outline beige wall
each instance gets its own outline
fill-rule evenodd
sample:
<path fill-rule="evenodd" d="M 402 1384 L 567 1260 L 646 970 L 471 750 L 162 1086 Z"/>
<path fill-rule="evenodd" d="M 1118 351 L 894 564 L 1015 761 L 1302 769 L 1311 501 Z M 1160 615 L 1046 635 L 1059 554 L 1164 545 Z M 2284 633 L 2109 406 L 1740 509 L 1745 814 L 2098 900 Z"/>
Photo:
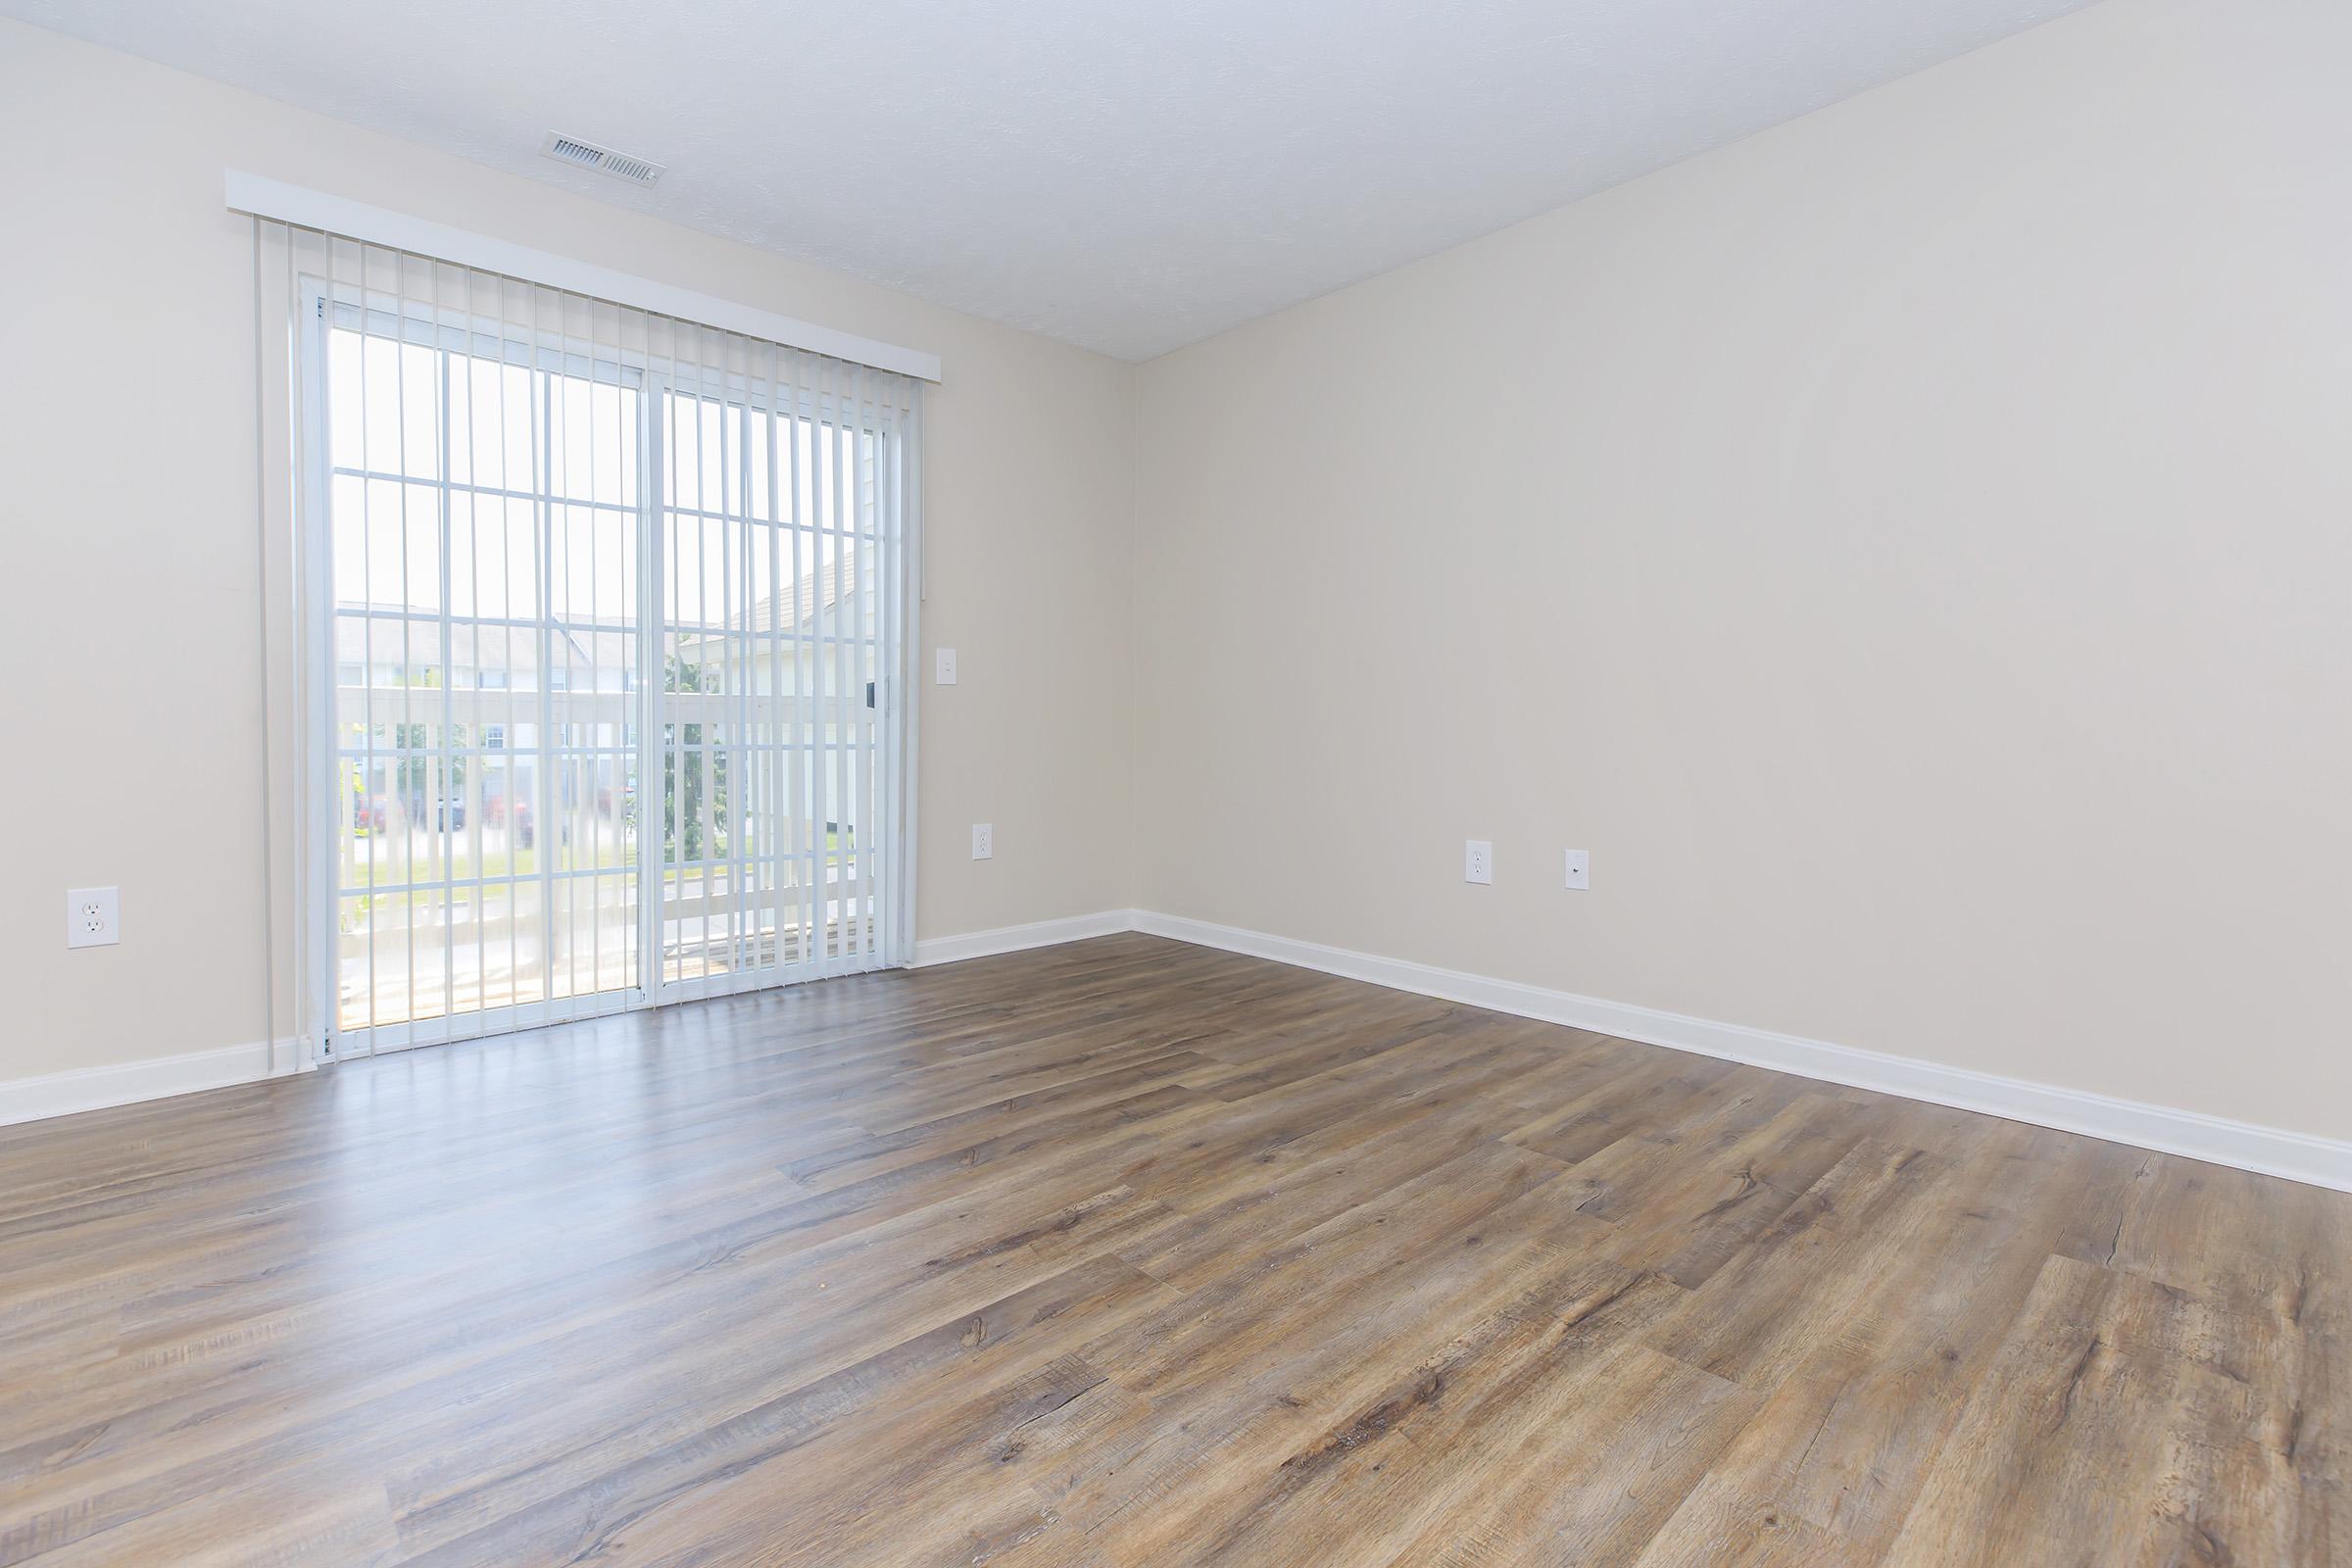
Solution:
<path fill-rule="evenodd" d="M 221 206 L 222 170 L 237 167 L 942 355 L 946 378 L 926 405 L 927 639 L 959 648 L 961 684 L 923 692 L 920 935 L 930 938 L 1126 905 L 1132 368 L 63 38 L 0 21 L 0 344 L 7 608 L 0 615 L 0 671 L 11 751 L 0 772 L 0 819 L 13 824 L 0 892 L 0 1080 L 261 1041 L 267 1032 L 262 960 L 261 767 L 251 224 Z M 113 950 L 63 951 L 63 890 L 110 882 L 122 887 L 124 942 Z M 996 824 L 998 858 L 976 865 L 965 852 L 972 820 Z"/>
<path fill-rule="evenodd" d="M 2338 1138 L 2352 1136 L 2352 1052 L 2345 1047 L 2352 925 L 2352 12 L 2334 0 L 2117 0 L 1644 180 L 1155 362 L 1139 372 L 1137 903 L 1166 912 Z M 1495 886 L 1461 882 L 1464 838 L 1496 842 Z M 1563 892 L 1560 853 L 1591 849 L 1593 891 Z"/>
<path fill-rule="evenodd" d="M 963 684 L 923 694 L 924 937 L 1132 906 L 2333 1137 L 2352 1136 L 2352 1054 L 2342 1047 L 2352 821 L 2352 108 L 2337 87 L 2352 13 L 2319 0 L 2110 0 L 2103 6 L 1591 201 L 1134 369 L 15 24 L 0 22 L 0 284 L 10 603 L 0 627 L 13 756 L 0 772 L 0 816 L 19 830 L 0 888 L 0 1080 L 256 1040 L 264 1033 L 249 229 L 220 207 L 220 170 L 238 166 L 943 355 L 927 426 L 928 642 L 960 648 Z M 125 944 L 67 956 L 59 895 L 82 881 L 123 886 Z M 1496 886 L 1460 882 L 1461 840 L 1496 841 Z M 1594 891 L 1559 888 L 1563 847 L 1593 852 Z M 997 823 L 997 860 L 963 857 L 972 820 Z"/>

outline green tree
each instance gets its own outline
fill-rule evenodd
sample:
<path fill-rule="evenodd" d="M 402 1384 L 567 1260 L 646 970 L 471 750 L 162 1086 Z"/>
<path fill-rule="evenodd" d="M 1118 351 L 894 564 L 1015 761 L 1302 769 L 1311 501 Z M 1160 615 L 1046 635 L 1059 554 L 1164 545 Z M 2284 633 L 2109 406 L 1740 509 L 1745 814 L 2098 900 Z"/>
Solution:
<path fill-rule="evenodd" d="M 424 810 L 432 808 L 426 797 L 432 786 L 435 759 L 430 755 L 432 726 L 426 723 L 395 724 L 391 727 L 398 760 L 395 776 L 395 788 L 408 802 L 422 803 Z M 466 760 L 462 754 L 439 760 L 443 773 L 442 790 L 453 798 L 461 796 L 465 785 Z M 464 749 L 467 744 L 466 728 L 463 725 L 452 727 L 450 744 L 453 749 Z"/>
<path fill-rule="evenodd" d="M 707 756 L 703 749 L 707 726 L 699 722 L 669 723 L 662 758 L 663 848 L 665 861 L 694 861 L 727 855 L 726 833 L 729 820 L 727 759 L 723 749 Z M 673 653 L 665 662 L 662 690 L 668 693 L 698 693 L 715 689 L 715 669 Z"/>
<path fill-rule="evenodd" d="M 397 761 L 394 788 L 404 800 L 427 813 L 435 808 L 427 797 L 433 786 L 432 725 L 428 723 L 394 723 L 392 729 Z M 466 774 L 466 759 L 460 755 L 442 760 L 444 776 L 441 789 L 453 799 L 462 795 Z M 411 688 L 439 689 L 442 683 L 439 669 L 430 667 L 405 672 L 397 683 Z M 461 725 L 452 728 L 448 743 L 452 749 L 462 750 L 467 743 L 466 727 Z"/>

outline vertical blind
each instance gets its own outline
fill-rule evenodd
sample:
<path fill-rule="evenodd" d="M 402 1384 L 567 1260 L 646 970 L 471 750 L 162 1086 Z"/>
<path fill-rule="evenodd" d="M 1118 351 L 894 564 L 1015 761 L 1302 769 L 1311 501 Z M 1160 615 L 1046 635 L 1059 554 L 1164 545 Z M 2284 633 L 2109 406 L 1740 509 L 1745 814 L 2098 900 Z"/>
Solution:
<path fill-rule="evenodd" d="M 337 1057 L 897 963 L 911 950 L 913 570 L 918 512 L 919 385 L 907 377 L 496 273 L 274 221 L 257 220 L 264 345 L 282 332 L 302 628 L 304 965 Z"/>

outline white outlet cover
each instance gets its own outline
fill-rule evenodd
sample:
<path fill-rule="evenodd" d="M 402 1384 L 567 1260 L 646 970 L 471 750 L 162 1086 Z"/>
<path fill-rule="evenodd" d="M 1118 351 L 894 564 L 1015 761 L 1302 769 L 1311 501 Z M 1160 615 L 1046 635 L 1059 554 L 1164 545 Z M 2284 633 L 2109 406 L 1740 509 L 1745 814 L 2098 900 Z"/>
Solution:
<path fill-rule="evenodd" d="M 976 860 L 993 859 L 993 824 L 973 824 L 972 831 L 972 858 Z"/>
<path fill-rule="evenodd" d="M 940 647 L 935 650 L 935 677 L 937 685 L 950 686 L 957 684 L 957 654 L 954 648 Z"/>
<path fill-rule="evenodd" d="M 1572 849 L 1565 852 L 1565 887 L 1571 890 L 1589 890 L 1591 886 L 1590 874 L 1590 851 Z"/>
<path fill-rule="evenodd" d="M 66 897 L 67 946 L 72 949 L 113 945 L 120 943 L 120 910 L 119 888 L 108 887 L 68 890 Z"/>
<path fill-rule="evenodd" d="M 1464 880 L 1471 884 L 1488 885 L 1493 884 L 1494 847 L 1490 841 L 1465 841 Z"/>

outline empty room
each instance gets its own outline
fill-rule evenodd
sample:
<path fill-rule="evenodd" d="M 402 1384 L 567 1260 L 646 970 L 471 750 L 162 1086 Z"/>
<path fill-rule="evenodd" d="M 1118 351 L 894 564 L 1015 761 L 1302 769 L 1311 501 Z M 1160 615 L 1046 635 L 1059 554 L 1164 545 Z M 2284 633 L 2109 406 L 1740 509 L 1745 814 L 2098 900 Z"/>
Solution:
<path fill-rule="evenodd" d="M 0 0 L 0 402 L 9 583 L 0 986 L 0 1568 L 2352 1568 L 2352 7 L 2338 0 L 1045 0 L 1016 4 L 559 6 L 548 0 Z"/>

